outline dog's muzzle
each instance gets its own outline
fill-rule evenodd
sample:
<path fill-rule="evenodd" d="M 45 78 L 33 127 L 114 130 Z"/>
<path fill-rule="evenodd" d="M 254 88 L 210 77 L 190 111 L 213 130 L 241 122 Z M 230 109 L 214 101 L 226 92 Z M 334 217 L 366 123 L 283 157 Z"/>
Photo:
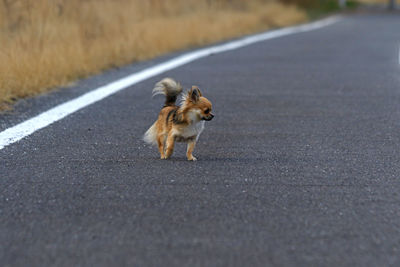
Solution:
<path fill-rule="evenodd" d="M 203 120 L 208 121 L 212 120 L 214 116 L 213 114 L 208 115 L 210 116 L 204 117 L 203 116 Z"/>

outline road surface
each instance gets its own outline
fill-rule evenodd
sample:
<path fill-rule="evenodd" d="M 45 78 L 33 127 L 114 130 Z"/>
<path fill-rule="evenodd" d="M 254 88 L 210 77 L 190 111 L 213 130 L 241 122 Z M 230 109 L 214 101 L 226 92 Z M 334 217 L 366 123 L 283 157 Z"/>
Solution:
<path fill-rule="evenodd" d="M 399 63 L 400 17 L 397 13 L 385 14 L 346 15 L 338 23 L 318 30 L 286 36 L 204 58 L 144 81 L 79 111 L 23 139 L 0 150 L 0 261 L 2 266 L 400 266 L 400 67 Z M 213 103 L 215 118 L 207 123 L 194 153 L 198 162 L 188 162 L 185 158 L 185 145 L 178 145 L 171 160 L 159 160 L 158 150 L 143 143 L 142 135 L 155 119 L 164 100 L 161 96 L 151 100 L 151 90 L 156 82 L 167 76 L 175 78 L 187 88 L 195 83 Z M 0 126 L 5 128 L 36 110 L 41 102 L 45 106 L 88 88 L 73 88 L 24 102 L 14 113 L 0 116 Z M 137 69 L 153 64 L 150 60 L 127 68 Z M 117 76 L 127 70 L 123 68 L 100 77 Z M 95 77 L 90 82 L 101 83 L 103 78 Z"/>

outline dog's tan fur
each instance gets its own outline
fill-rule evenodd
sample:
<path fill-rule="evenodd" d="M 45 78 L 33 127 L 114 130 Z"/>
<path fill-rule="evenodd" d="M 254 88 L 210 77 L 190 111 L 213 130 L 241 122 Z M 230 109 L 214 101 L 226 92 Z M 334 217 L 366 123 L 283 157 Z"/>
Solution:
<path fill-rule="evenodd" d="M 165 105 L 160 112 L 157 120 L 148 130 L 144 136 L 144 140 L 148 143 L 158 145 L 161 159 L 167 159 L 172 155 L 175 142 L 187 142 L 187 151 L 186 155 L 188 160 L 195 161 L 196 159 L 192 154 L 199 136 L 204 128 L 204 120 L 210 121 L 214 116 L 211 112 L 212 108 L 212 104 L 207 98 L 203 97 L 201 91 L 197 86 L 193 86 L 188 92 L 183 95 L 181 106 L 175 104 L 177 97 L 182 92 L 182 88 L 179 83 L 170 78 L 166 78 L 157 83 L 153 91 L 153 95 L 160 94 L 164 94 L 166 97 Z"/>

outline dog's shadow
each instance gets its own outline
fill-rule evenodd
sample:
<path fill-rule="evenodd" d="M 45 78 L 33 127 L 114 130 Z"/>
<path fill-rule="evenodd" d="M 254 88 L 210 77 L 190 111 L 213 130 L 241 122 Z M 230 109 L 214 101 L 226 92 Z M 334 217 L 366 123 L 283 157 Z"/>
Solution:
<path fill-rule="evenodd" d="M 254 162 L 252 163 L 263 162 L 268 162 L 272 160 L 269 158 L 265 158 L 243 157 L 226 157 L 204 156 L 200 156 L 194 155 L 198 159 L 195 161 L 189 161 L 186 157 L 178 156 L 172 156 L 171 158 L 167 159 L 161 159 L 158 157 L 147 157 L 146 156 L 145 161 L 149 162 L 150 161 L 154 162 L 156 161 L 165 162 L 169 162 L 173 163 L 178 162 L 186 162 L 192 164 L 198 164 L 214 162 L 225 163 L 249 163 Z"/>

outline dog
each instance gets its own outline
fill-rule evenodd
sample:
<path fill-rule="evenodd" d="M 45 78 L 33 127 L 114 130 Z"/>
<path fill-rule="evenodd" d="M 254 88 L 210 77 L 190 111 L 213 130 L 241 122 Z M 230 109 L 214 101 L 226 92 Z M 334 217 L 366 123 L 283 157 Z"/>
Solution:
<path fill-rule="evenodd" d="M 198 160 L 192 154 L 199 136 L 203 130 L 205 121 L 210 121 L 215 117 L 212 113 L 212 104 L 207 98 L 203 97 L 200 89 L 196 86 L 192 86 L 190 90 L 182 95 L 180 106 L 176 105 L 177 97 L 182 93 L 183 89 L 179 83 L 170 78 L 164 78 L 156 84 L 153 90 L 153 96 L 160 94 L 165 95 L 165 103 L 158 116 L 158 118 L 150 128 L 146 132 L 143 138 L 146 143 L 154 145 L 158 145 L 159 152 L 162 159 L 167 159 L 171 157 L 174 149 L 175 142 L 183 142 L 187 143 L 187 149 L 186 156 L 189 161 L 194 161 Z"/>

